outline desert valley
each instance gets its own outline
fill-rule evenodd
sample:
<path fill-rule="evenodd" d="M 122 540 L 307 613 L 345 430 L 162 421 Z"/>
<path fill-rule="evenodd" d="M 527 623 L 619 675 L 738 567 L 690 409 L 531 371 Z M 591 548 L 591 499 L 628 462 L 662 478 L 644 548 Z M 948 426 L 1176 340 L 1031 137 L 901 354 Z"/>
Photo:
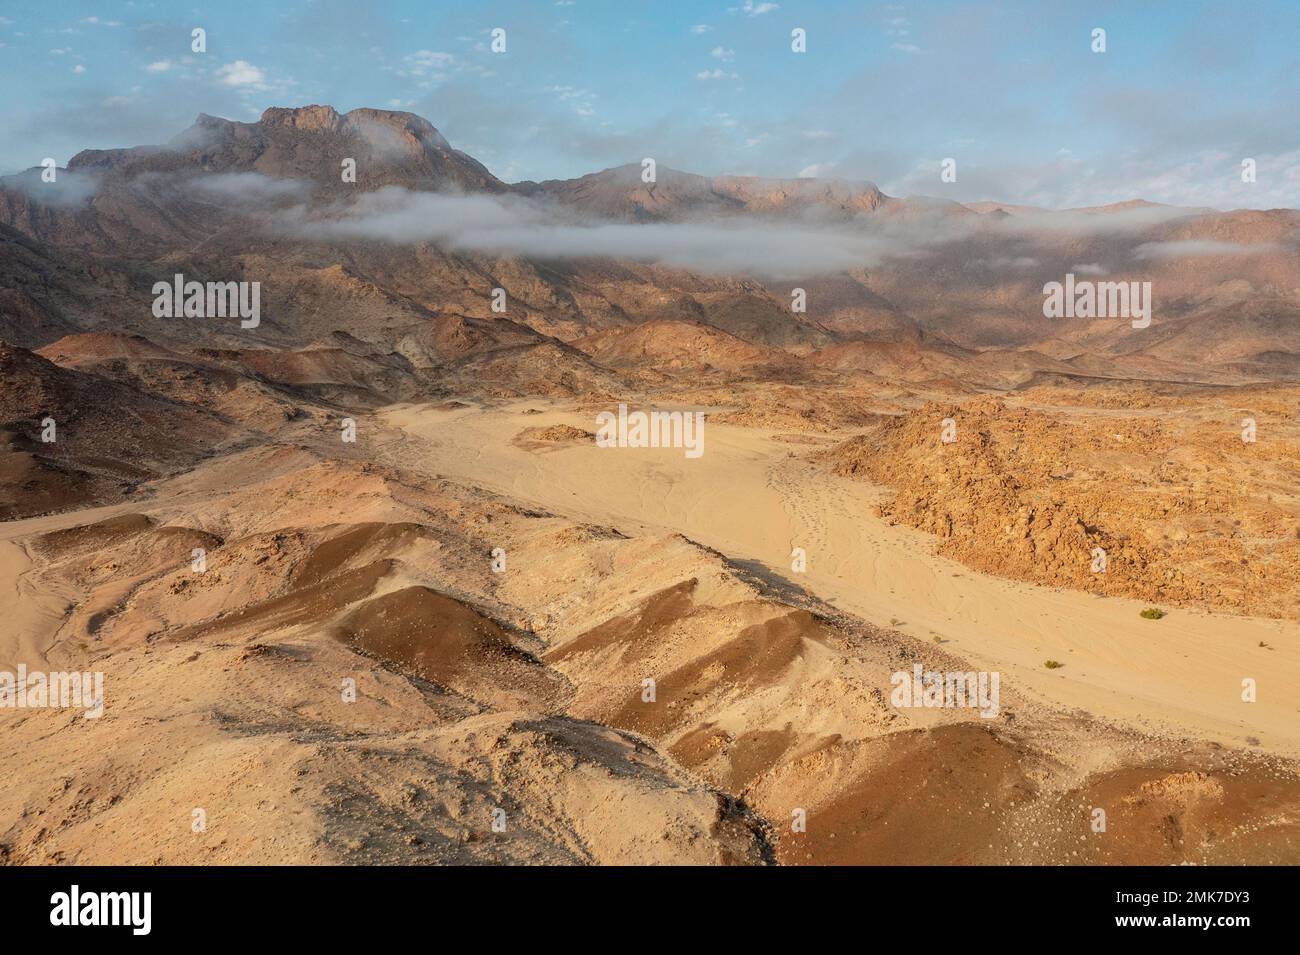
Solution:
<path fill-rule="evenodd" d="M 0 792 L 0 860 L 10 863 L 1300 864 L 1300 211 L 1218 210 L 1141 202 L 1068 210 L 887 195 L 867 181 L 697 176 L 646 160 L 569 180 L 506 183 L 412 112 L 270 108 L 254 123 L 204 116 L 164 146 L 82 151 L 65 166 L 0 178 L 0 671 L 102 673 L 101 709 L 0 704 L 0 754 L 15 773 Z M 1049 318 L 1043 287 L 1068 283 L 1149 283 L 1149 321 L 1083 308 Z M 701 422 L 694 446 L 601 437 L 620 408 Z M 980 706 L 924 701 L 930 673 L 980 675 Z"/>

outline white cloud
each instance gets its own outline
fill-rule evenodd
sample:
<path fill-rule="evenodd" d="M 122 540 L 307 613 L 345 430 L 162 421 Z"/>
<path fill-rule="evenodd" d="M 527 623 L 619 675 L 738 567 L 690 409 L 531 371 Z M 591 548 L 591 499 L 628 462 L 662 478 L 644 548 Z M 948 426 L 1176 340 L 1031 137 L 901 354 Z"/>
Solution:
<path fill-rule="evenodd" d="M 745 0 L 744 4 L 738 9 L 748 17 L 755 17 L 763 15 L 779 8 L 779 4 L 767 2 L 762 2 L 756 3 L 751 0 Z"/>
<path fill-rule="evenodd" d="M 781 278 L 872 266 L 891 254 L 908 254 L 914 240 L 852 226 L 835 228 L 795 222 L 631 223 L 558 223 L 552 209 L 520 199 L 414 192 L 398 187 L 387 187 L 358 197 L 354 204 L 329 210 L 319 219 L 302 206 L 284 212 L 279 228 L 291 234 L 326 241 L 347 241 L 362 238 L 391 243 L 435 242 L 447 247 L 490 254 L 521 255 L 543 259 L 628 258 L 723 274 L 759 273 Z"/>
<path fill-rule="evenodd" d="M 996 256 L 989 259 L 979 261 L 979 264 L 998 271 L 1007 270 L 1024 270 L 1036 268 L 1040 264 L 1038 259 L 1027 256 L 1009 257 L 1005 256 Z"/>
<path fill-rule="evenodd" d="M 1191 239 L 1171 241 L 1143 243 L 1134 250 L 1134 257 L 1141 259 L 1160 259 L 1193 256 L 1249 255 L 1273 251 L 1278 247 L 1270 243 L 1263 243 L 1248 245 L 1212 240 Z"/>
<path fill-rule="evenodd" d="M 730 73 L 719 68 L 701 71 L 696 74 L 696 78 L 702 80 L 718 80 L 730 78 L 735 79 L 739 78 L 738 74 Z"/>
<path fill-rule="evenodd" d="M 921 49 L 917 46 L 909 43 L 900 43 L 896 42 L 891 45 L 893 49 L 908 53 L 919 53 Z"/>
<path fill-rule="evenodd" d="M 265 71 L 244 60 L 237 61 L 224 65 L 217 70 L 217 76 L 222 84 L 233 87 L 246 87 L 252 89 L 265 89 Z"/>
<path fill-rule="evenodd" d="M 710 53 L 711 56 L 724 62 L 730 62 L 734 59 L 735 53 L 734 49 L 729 49 L 722 46 L 715 46 Z"/>
<path fill-rule="evenodd" d="M 711 31 L 713 27 L 706 24 L 695 24 L 690 28 L 690 32 L 694 34 L 703 34 Z"/>
<path fill-rule="evenodd" d="M 579 116 L 592 116 L 595 112 L 594 102 L 595 96 L 591 91 L 566 85 L 545 87 L 544 91 L 555 95 L 562 101 L 570 105 Z"/>
<path fill-rule="evenodd" d="M 811 164 L 798 173 L 798 178 L 819 178 L 829 175 L 837 165 L 833 162 Z"/>
<path fill-rule="evenodd" d="M 453 195 L 412 191 L 392 185 L 336 205 L 285 207 L 270 220 L 277 231 L 326 242 L 346 242 L 362 238 L 396 244 L 431 242 L 450 249 L 553 260 L 589 258 L 628 258 L 724 274 L 760 274 L 781 278 L 871 267 L 889 258 L 925 256 L 976 237 L 984 249 L 990 239 L 998 242 L 991 255 L 975 260 L 984 268 L 1027 270 L 1038 268 L 1045 259 L 1025 253 L 1024 239 L 1050 249 L 1074 247 L 1081 238 L 1139 233 L 1176 211 L 1147 207 L 1108 214 L 1047 212 L 997 221 L 978 216 L 953 218 L 940 207 L 928 213 L 920 206 L 914 219 L 860 215 L 839 222 L 814 215 L 775 218 L 745 217 L 669 223 L 628 223 L 561 215 L 548 203 L 511 196 Z M 1190 243 L 1147 243 L 1155 255 L 1219 254 L 1226 247 L 1243 252 L 1263 249 L 1199 241 Z M 268 184 L 249 176 L 213 177 L 213 186 L 253 200 Z M 807 167 L 799 174 L 804 178 L 826 176 L 836 164 L 827 162 Z M 805 186 L 809 195 L 819 194 L 826 185 L 810 182 Z M 1086 274 L 1099 265 L 1075 265 L 1075 274 Z"/>
<path fill-rule="evenodd" d="M 173 63 L 169 60 L 161 60 L 148 64 L 145 68 L 148 72 L 155 73 L 165 72 L 171 69 Z"/>
<path fill-rule="evenodd" d="M 897 16 L 887 20 L 888 26 L 886 30 L 886 35 L 893 37 L 906 37 L 910 35 L 910 21 L 905 17 Z"/>
<path fill-rule="evenodd" d="M 72 71 L 75 74 L 81 74 L 85 72 L 85 68 L 82 64 L 77 64 Z"/>
<path fill-rule="evenodd" d="M 56 181 L 49 183 L 41 181 L 38 168 L 0 179 L 0 184 L 6 189 L 15 189 L 44 205 L 62 208 L 80 205 L 95 195 L 98 184 L 98 176 L 60 168 Z"/>
<path fill-rule="evenodd" d="M 409 73 L 421 76 L 434 72 L 445 70 L 454 64 L 455 58 L 452 54 L 440 51 L 420 50 L 404 58 Z"/>

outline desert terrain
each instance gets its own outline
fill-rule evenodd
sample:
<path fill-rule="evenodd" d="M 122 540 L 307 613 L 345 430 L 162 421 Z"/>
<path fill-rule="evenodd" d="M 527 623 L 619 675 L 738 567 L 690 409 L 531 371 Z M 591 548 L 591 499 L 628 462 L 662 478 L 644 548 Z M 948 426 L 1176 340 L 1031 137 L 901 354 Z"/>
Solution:
<path fill-rule="evenodd" d="M 104 711 L 0 707 L 0 755 L 16 772 L 0 795 L 0 857 L 6 864 L 1298 864 L 1300 855 L 1300 214 L 1137 205 L 1059 212 L 890 198 L 870 183 L 696 176 L 665 169 L 652 190 L 628 166 L 562 182 L 505 183 L 409 112 L 270 109 L 253 124 L 204 116 L 166 148 L 85 151 L 66 170 L 91 192 L 54 197 L 28 176 L 0 180 L 0 595 L 0 671 L 102 671 Z M 626 229 L 693 229 L 701 224 L 743 233 L 903 236 L 907 248 L 855 267 L 705 268 L 625 251 Z M 1153 323 L 1044 319 L 1040 286 L 1081 261 L 1154 282 L 1163 295 Z M 603 231 L 607 252 L 477 248 L 401 216 L 455 214 Z M 261 282 L 262 321 L 155 316 L 149 289 L 174 275 Z M 992 710 L 895 704 L 895 675 L 934 671 L 997 673 L 1001 696 Z M 601 446 L 600 414 L 636 410 L 703 414 L 702 448 Z M 1204 240 L 1260 246 L 1257 253 L 1141 258 L 1135 249 Z M 365 188 L 340 189 L 337 155 L 361 156 Z M 1038 272 L 995 265 L 1033 250 Z"/>

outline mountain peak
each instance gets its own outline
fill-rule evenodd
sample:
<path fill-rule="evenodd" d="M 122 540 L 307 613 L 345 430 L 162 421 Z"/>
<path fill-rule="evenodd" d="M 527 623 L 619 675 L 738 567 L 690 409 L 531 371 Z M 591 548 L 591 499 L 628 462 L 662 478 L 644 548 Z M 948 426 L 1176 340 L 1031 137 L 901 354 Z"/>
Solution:
<path fill-rule="evenodd" d="M 454 148 L 428 120 L 408 112 L 361 108 L 342 114 L 330 105 L 313 104 L 299 107 L 269 107 L 256 122 L 240 122 L 200 112 L 192 126 L 171 140 L 167 147 L 136 147 L 132 149 L 84 150 L 69 163 L 69 169 L 94 167 L 99 172 L 118 173 L 129 178 L 141 172 L 176 172 L 191 168 L 205 172 L 255 172 L 274 177 L 306 180 L 332 185 L 340 182 L 340 163 L 345 159 L 355 160 L 358 169 L 357 186 L 361 191 L 394 184 L 408 188 L 500 192 L 507 188 L 476 159 Z"/>
<path fill-rule="evenodd" d="M 872 182 L 837 179 L 798 178 L 784 179 L 729 175 L 709 177 L 658 166 L 654 183 L 644 182 L 641 164 L 629 163 L 575 179 L 518 184 L 526 195 L 542 194 L 594 215 L 638 221 L 673 220 L 748 213 L 779 216 L 798 215 L 811 210 L 826 216 L 846 218 L 875 211 L 892 202 Z"/>
<path fill-rule="evenodd" d="M 320 131 L 338 131 L 342 124 L 342 118 L 333 107 L 326 105 L 310 105 L 296 108 L 270 107 L 264 111 L 259 121 L 262 126 L 286 126 L 301 130 Z"/>

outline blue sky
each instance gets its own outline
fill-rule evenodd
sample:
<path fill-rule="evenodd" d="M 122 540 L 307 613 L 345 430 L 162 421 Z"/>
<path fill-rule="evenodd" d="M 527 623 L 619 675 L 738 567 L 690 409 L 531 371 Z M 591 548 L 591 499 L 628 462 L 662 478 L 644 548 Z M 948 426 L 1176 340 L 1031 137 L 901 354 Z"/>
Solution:
<path fill-rule="evenodd" d="M 652 155 L 661 165 L 706 174 L 815 175 L 874 180 L 888 193 L 999 200 L 1065 207 L 1140 198 L 1222 208 L 1300 206 L 1300 4 L 1293 0 L 1250 2 L 979 2 L 684 2 L 329 0 L 199 3 L 0 0 L 0 171 L 26 168 L 51 155 L 62 164 L 81 148 L 164 142 L 204 112 L 249 122 L 270 105 L 376 106 L 417 112 L 505 180 L 567 178 Z M 807 32 L 807 53 L 792 53 L 789 33 L 798 26 Z M 957 161 L 957 182 L 941 182 L 940 163 L 949 156 Z M 207 30 L 207 53 L 190 52 L 193 27 Z M 1258 182 L 1241 183 L 1241 160 L 1256 159 Z M 488 49 L 493 27 L 506 29 L 506 53 Z M 1107 52 L 1091 52 L 1091 30 L 1106 29 Z"/>

